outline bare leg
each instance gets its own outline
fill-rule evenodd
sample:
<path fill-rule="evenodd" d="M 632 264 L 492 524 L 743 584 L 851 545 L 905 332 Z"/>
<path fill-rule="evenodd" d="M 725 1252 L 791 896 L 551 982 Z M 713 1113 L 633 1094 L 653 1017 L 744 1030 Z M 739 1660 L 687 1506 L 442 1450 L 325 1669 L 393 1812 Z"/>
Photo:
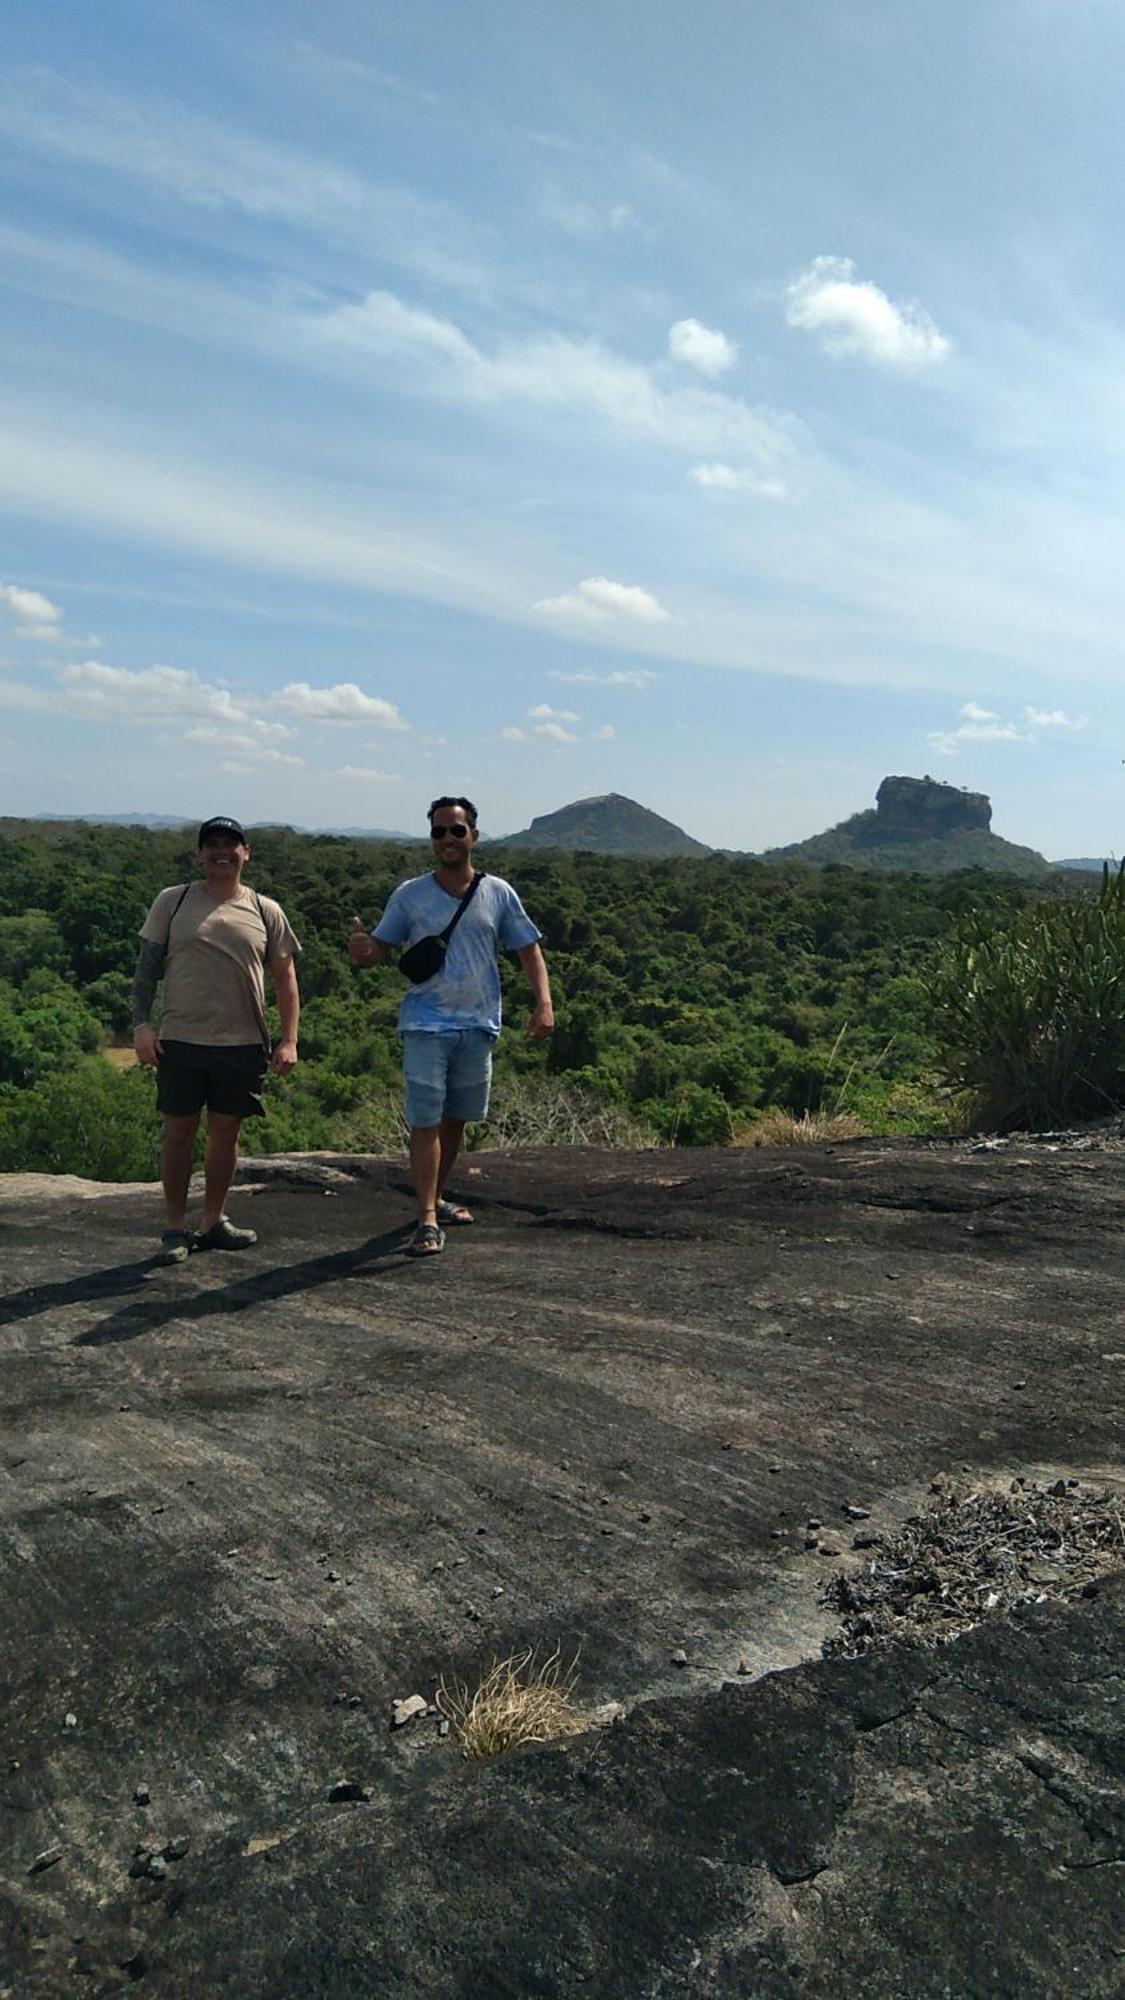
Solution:
<path fill-rule="evenodd" d="M 204 1163 L 205 1183 L 205 1199 L 200 1231 L 206 1231 L 215 1225 L 223 1214 L 225 1201 L 235 1171 L 241 1117 L 229 1114 L 209 1113 L 206 1151 Z"/>
<path fill-rule="evenodd" d="M 165 1116 L 161 1155 L 161 1172 L 169 1228 L 181 1230 L 185 1227 L 187 1202 L 199 1113 L 186 1116 Z"/>
<path fill-rule="evenodd" d="M 442 1154 L 442 1126 L 411 1127 L 410 1140 L 410 1160 L 420 1223 L 436 1224 L 436 1210 Z"/>
<path fill-rule="evenodd" d="M 439 1127 L 440 1161 L 436 1199 L 441 1199 L 459 1152 L 466 1122 L 445 1114 Z"/>

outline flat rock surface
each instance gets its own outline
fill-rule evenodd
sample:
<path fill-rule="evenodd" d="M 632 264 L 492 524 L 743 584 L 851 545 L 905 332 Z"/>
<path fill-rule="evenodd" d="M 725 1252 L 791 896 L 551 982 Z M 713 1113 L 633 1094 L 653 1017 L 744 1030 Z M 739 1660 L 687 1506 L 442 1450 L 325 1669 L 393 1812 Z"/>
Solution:
<path fill-rule="evenodd" d="M 893 1537 L 942 1482 L 1007 1493 L 1014 1478 L 1120 1494 L 1125 1337 L 1124 1154 L 1114 1145 L 1079 1151 L 860 1141 L 833 1151 L 483 1154 L 466 1160 L 456 1189 L 478 1218 L 427 1263 L 402 1255 L 411 1204 L 398 1162 L 307 1157 L 245 1163 L 229 1210 L 261 1234 L 255 1249 L 157 1269 L 158 1193 L 0 1183 L 0 1873 L 0 1996 L 229 1995 L 236 2000 L 696 1996 L 1115 1996 L 1125 1990 L 1125 1579 L 1059 1580 L 945 1645 L 823 1660 L 820 1645 L 840 1629 L 825 1586 L 866 1561 L 853 1541 Z M 528 1647 L 580 1656 L 578 1698 L 601 1724 L 559 1743 L 471 1765 L 429 1712 L 393 1729 L 394 1705 Z"/>

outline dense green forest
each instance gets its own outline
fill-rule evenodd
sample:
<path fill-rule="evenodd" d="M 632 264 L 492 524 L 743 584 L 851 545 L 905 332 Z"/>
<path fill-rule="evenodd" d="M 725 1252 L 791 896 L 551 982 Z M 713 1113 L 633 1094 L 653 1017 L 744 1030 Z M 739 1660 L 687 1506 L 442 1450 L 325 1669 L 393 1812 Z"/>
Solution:
<path fill-rule="evenodd" d="M 703 1145 L 743 1140 L 763 1111 L 843 1108 L 874 1131 L 947 1130 L 951 1113 L 931 1005 L 935 954 L 954 926 L 968 918 L 1001 931 L 1034 903 L 1081 893 L 1069 883 L 1036 884 L 977 873 L 938 879 L 724 857 L 639 862 L 590 854 L 516 853 L 489 846 L 481 864 L 512 879 L 543 932 L 556 1000 L 558 1032 L 546 1048 L 523 1037 L 527 994 L 516 962 L 504 964 L 506 1031 L 498 1053 L 492 1144 L 579 1137 Z M 122 1178 L 153 1177 L 158 1143 L 152 1075 L 107 1060 L 106 1049 L 130 1047 L 130 991 L 140 923 L 157 890 L 195 875 L 192 832 L 10 822 L 0 837 L 0 1170 L 40 1168 Z M 395 883 L 429 865 L 424 848 L 271 829 L 256 832 L 246 880 L 281 900 L 303 944 L 301 1064 L 288 1083 L 270 1083 L 268 1117 L 246 1132 L 256 1151 L 312 1146 L 371 1151 L 399 1144 L 398 973 L 356 970 L 344 951 L 353 912 L 373 923 Z"/>

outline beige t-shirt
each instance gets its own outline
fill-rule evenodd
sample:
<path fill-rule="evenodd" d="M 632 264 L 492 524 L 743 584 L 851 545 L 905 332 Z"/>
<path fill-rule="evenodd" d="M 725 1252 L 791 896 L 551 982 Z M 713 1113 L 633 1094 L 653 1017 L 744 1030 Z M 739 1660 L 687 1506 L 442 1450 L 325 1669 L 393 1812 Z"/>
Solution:
<path fill-rule="evenodd" d="M 295 956 L 301 948 L 279 903 L 242 885 L 233 899 L 215 899 L 203 883 L 193 883 L 184 895 L 183 885 L 166 888 L 154 900 L 141 931 L 142 939 L 167 946 L 163 969 L 164 999 L 160 1038 L 225 1046 L 270 1045 L 265 1004 L 264 962 Z"/>

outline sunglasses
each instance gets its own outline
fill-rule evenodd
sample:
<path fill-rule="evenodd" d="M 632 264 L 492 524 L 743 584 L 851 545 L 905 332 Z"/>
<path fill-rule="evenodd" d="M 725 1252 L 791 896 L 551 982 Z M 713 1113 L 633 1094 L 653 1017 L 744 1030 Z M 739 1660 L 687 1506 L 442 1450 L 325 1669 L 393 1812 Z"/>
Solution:
<path fill-rule="evenodd" d="M 433 824 L 430 829 L 430 837 L 435 840 L 451 836 L 457 839 L 466 839 L 471 829 L 464 823 L 450 824 L 445 825 Z"/>

